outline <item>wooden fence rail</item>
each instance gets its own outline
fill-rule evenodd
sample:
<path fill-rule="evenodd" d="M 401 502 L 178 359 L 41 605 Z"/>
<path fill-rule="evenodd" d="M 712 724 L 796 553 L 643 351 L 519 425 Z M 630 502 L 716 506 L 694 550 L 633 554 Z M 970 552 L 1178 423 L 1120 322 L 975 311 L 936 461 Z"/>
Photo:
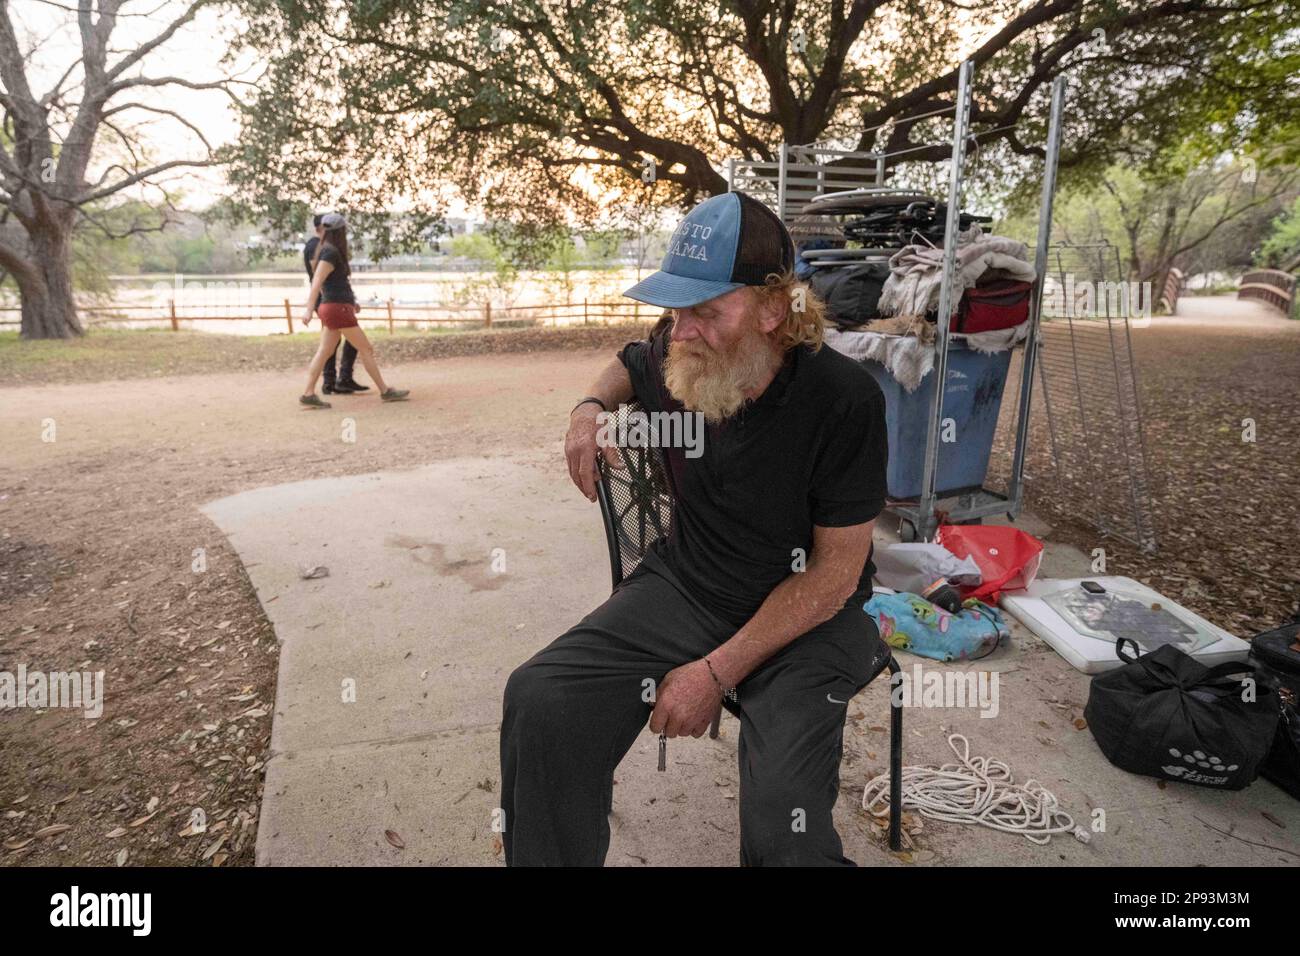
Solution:
<path fill-rule="evenodd" d="M 548 303 L 516 306 L 495 306 L 490 303 L 477 306 L 400 305 L 390 299 L 379 303 L 361 303 L 360 322 L 370 325 L 386 325 L 390 333 L 399 325 L 476 325 L 486 329 L 498 325 L 566 325 L 656 320 L 663 310 L 630 300 L 599 302 Z M 234 306 L 229 308 L 247 310 L 247 314 L 196 314 L 196 307 L 178 306 L 174 298 L 165 305 L 126 305 L 92 306 L 77 309 L 84 326 L 124 323 L 153 323 L 179 331 L 183 321 L 275 321 L 283 317 L 289 334 L 295 332 L 295 317 L 301 313 L 301 307 L 286 299 L 276 303 L 262 303 Z M 20 326 L 19 318 L 5 318 L 5 313 L 21 313 L 18 306 L 0 306 L 0 326 Z"/>

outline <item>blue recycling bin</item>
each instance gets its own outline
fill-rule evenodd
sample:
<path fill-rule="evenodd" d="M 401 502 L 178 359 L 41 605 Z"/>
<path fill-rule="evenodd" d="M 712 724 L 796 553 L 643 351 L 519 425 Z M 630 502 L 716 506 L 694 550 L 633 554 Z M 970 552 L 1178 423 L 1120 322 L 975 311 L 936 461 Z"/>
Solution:
<path fill-rule="evenodd" d="M 989 354 L 970 349 L 962 339 L 950 339 L 942 418 L 952 419 L 951 442 L 943 442 L 944 430 L 940 432 L 936 489 L 937 495 L 953 495 L 983 487 L 1011 358 L 1010 350 Z M 885 396 L 889 455 L 886 484 L 890 499 L 915 499 L 921 495 L 927 430 L 936 375 L 932 370 L 914 392 L 908 392 L 881 363 L 866 359 L 862 363 L 878 382 Z"/>

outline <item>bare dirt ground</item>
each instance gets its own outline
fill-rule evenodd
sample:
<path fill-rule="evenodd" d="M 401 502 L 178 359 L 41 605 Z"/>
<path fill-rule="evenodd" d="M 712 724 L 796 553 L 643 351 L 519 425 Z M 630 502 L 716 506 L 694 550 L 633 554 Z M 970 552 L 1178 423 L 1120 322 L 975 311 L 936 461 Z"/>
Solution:
<path fill-rule="evenodd" d="M 304 369 L 319 338 L 318 325 L 312 331 L 264 336 L 219 335 L 183 330 L 96 330 L 79 340 L 20 342 L 17 332 L 0 332 L 0 383 L 7 385 L 94 382 L 153 377 L 158 378 L 243 371 Z M 365 330 L 390 364 L 448 357 L 567 348 L 596 347 L 611 339 L 621 342 L 650 326 L 647 322 L 620 326 L 518 327 L 499 325 L 487 331 L 397 331 L 392 334 L 372 328 Z"/>
<path fill-rule="evenodd" d="M 1263 318 L 1233 299 L 1183 299 L 1178 317 L 1153 319 L 1150 326 L 1132 331 L 1149 467 L 1151 507 L 1157 550 L 1149 555 L 1115 536 L 1102 536 L 1078 520 L 1087 474 L 1071 474 L 1051 463 L 1042 403 L 1036 405 L 1028 465 L 1027 508 L 1054 526 L 1054 536 L 1090 553 L 1104 547 L 1107 573 L 1131 576 L 1170 596 L 1230 632 L 1246 638 L 1279 625 L 1300 606 L 1300 548 L 1300 497 L 1295 484 L 1300 477 L 1300 322 Z"/>
<path fill-rule="evenodd" d="M 101 347 L 91 339 L 34 364 L 17 343 L 0 343 L 0 435 L 6 451 L 0 487 L 0 670 L 105 670 L 106 704 L 99 720 L 61 709 L 0 711 L 0 862 L 8 864 L 251 865 L 277 668 L 274 635 L 234 554 L 197 506 L 240 490 L 304 478 L 412 466 L 493 448 L 554 446 L 558 476 L 561 434 L 570 404 L 614 348 L 645 329 L 495 332 L 476 347 L 470 336 L 380 337 L 380 357 L 395 385 L 413 388 L 413 402 L 385 407 L 372 396 L 334 398 L 335 409 L 354 409 L 358 441 L 340 440 L 338 415 L 299 410 L 294 403 L 309 340 L 218 342 L 193 363 L 165 352 L 168 342 L 192 352 L 212 337 L 169 333 L 136 352 L 114 343 L 113 382 L 69 353 Z M 1300 582 L 1294 559 L 1300 511 L 1294 487 L 1300 443 L 1300 325 L 1261 327 L 1158 323 L 1135 338 L 1154 473 L 1160 552 L 1152 558 L 1108 541 L 1108 572 L 1146 579 L 1242 637 L 1274 625 L 1296 605 Z M 1097 535 L 1072 516 L 1070 485 L 1030 460 L 1037 475 L 1029 505 L 1086 551 L 1097 545 Z M 1258 422 L 1259 441 L 1241 442 L 1241 419 Z M 191 824 L 197 808 L 207 823 L 203 833 Z"/>

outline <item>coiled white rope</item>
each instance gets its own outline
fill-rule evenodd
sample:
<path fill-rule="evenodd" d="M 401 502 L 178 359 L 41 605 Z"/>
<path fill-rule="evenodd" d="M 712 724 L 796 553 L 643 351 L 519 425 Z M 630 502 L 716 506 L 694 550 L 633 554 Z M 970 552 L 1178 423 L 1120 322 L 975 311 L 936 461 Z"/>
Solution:
<path fill-rule="evenodd" d="M 1018 834 L 1038 845 L 1047 845 L 1054 834 L 1070 833 L 1086 844 L 1091 836 L 1084 828 L 1076 826 L 1072 817 L 1060 808 L 1056 796 L 1032 779 L 1023 784 L 1014 783 L 1010 767 L 1004 762 L 985 757 L 971 757 L 969 741 L 962 735 L 954 733 L 946 739 L 960 763 L 946 764 L 938 768 L 911 766 L 902 767 L 902 805 L 932 819 L 985 826 L 996 830 Z M 889 794 L 889 773 L 884 773 L 867 782 L 862 801 L 863 809 L 879 818 L 888 816 Z"/>

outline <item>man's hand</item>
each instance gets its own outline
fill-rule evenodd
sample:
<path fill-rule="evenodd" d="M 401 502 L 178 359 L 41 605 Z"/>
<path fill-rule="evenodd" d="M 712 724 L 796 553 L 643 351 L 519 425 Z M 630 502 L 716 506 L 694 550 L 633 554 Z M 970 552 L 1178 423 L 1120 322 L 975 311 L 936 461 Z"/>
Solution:
<path fill-rule="evenodd" d="M 648 725 L 652 732 L 665 734 L 669 737 L 690 736 L 699 738 L 707 731 L 721 703 L 722 693 L 710 673 L 706 661 L 700 659 L 674 669 L 666 675 L 657 688 L 655 705 Z"/>
<path fill-rule="evenodd" d="M 616 447 L 610 445 L 603 448 L 598 447 L 597 437 L 602 427 L 598 417 L 603 413 L 599 405 L 589 402 L 578 406 L 571 414 L 569 426 L 565 439 L 565 454 L 571 479 L 589 501 L 595 501 L 597 482 L 596 455 L 603 453 L 611 467 L 618 468 L 624 467 Z"/>

